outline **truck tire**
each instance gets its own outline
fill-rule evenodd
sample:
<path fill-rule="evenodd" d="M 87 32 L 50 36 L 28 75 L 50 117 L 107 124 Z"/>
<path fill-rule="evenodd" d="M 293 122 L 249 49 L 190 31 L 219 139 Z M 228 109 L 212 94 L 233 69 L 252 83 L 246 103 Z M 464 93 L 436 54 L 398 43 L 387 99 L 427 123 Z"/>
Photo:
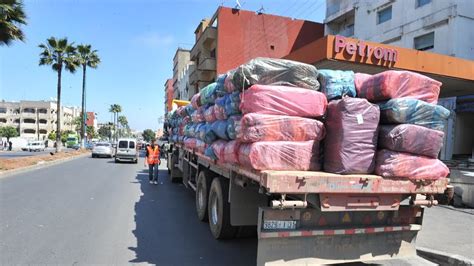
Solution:
<path fill-rule="evenodd" d="M 176 173 L 174 172 L 179 170 L 175 167 L 175 165 L 178 161 L 177 156 L 173 155 L 171 159 L 171 161 L 170 165 L 171 169 L 169 169 L 169 173 L 170 179 L 172 183 L 178 183 L 183 180 L 182 179 L 181 177 L 175 177 Z"/>
<path fill-rule="evenodd" d="M 237 227 L 233 227 L 230 223 L 230 205 L 227 199 L 228 197 L 229 186 L 228 181 L 218 177 L 215 177 L 212 182 L 209 193 L 208 208 L 209 223 L 211 232 L 216 239 L 226 239 L 233 238 L 236 233 Z"/>
<path fill-rule="evenodd" d="M 195 198 L 196 204 L 196 209 L 199 221 L 208 222 L 208 213 L 207 204 L 209 196 L 209 192 L 210 186 L 212 179 L 208 171 L 202 171 L 199 173 L 196 188 Z"/>

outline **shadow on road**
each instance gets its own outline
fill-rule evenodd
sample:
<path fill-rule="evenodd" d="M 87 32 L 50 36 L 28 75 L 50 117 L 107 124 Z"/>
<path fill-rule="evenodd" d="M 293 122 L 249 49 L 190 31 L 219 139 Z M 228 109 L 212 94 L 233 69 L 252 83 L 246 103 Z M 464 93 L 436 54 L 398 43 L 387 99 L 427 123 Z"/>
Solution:
<path fill-rule="evenodd" d="M 140 185 L 142 195 L 135 206 L 135 216 L 136 228 L 133 232 L 137 240 L 137 247 L 128 248 L 135 252 L 135 259 L 131 260 L 132 263 L 146 263 L 162 265 L 255 265 L 256 260 L 257 238 L 231 240 L 227 241 L 218 241 L 214 239 L 209 231 L 208 224 L 199 221 L 195 212 L 194 194 L 181 184 L 174 184 L 169 181 L 167 175 L 167 170 L 160 169 L 159 176 L 159 181 L 164 183 L 160 185 L 149 185 L 148 180 L 148 172 L 144 170 L 137 173 L 136 180 Z"/>

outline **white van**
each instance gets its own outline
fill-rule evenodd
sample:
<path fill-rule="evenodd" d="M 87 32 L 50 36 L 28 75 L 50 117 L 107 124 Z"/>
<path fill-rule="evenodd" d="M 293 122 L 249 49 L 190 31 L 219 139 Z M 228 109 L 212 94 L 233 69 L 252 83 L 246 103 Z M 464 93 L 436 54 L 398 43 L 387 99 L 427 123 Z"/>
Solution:
<path fill-rule="evenodd" d="M 45 149 L 45 145 L 43 141 L 31 141 L 33 142 L 29 142 L 26 147 L 26 150 L 31 152 L 34 151 L 44 151 Z"/>
<path fill-rule="evenodd" d="M 137 163 L 138 161 L 138 155 L 139 155 L 138 151 L 137 142 L 135 139 L 131 139 L 123 138 L 124 139 L 119 139 L 117 143 L 115 155 L 115 161 L 116 163 L 120 161 L 132 161 L 133 163 Z"/>

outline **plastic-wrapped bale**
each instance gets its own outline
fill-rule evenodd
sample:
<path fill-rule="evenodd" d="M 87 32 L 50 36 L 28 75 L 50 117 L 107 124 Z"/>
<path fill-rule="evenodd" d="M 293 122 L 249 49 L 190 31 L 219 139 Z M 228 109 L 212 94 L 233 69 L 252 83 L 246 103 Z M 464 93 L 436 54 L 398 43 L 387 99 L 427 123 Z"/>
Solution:
<path fill-rule="evenodd" d="M 205 131 L 206 123 L 200 123 L 198 124 L 194 127 L 194 134 L 193 132 L 194 137 L 202 140 L 200 136 L 201 129 L 204 129 Z"/>
<path fill-rule="evenodd" d="M 211 123 L 217 120 L 214 108 L 215 105 L 211 105 L 206 108 L 204 112 L 204 117 L 206 122 Z"/>
<path fill-rule="evenodd" d="M 404 178 L 414 180 L 434 180 L 447 177 L 449 173 L 448 167 L 438 159 L 430 158 L 428 157 L 399 152 L 384 149 L 378 151 L 376 161 L 375 173 L 385 178 Z"/>
<path fill-rule="evenodd" d="M 231 116 L 234 115 L 239 114 L 241 113 L 240 109 L 241 99 L 241 93 L 237 92 L 234 92 L 225 96 L 225 111 L 227 116 Z"/>
<path fill-rule="evenodd" d="M 227 163 L 234 164 L 238 164 L 239 162 L 239 158 L 238 154 L 239 150 L 241 144 L 235 140 L 234 140 L 227 142 L 227 143 L 224 148 L 223 155 L 223 161 Z"/>
<path fill-rule="evenodd" d="M 233 83 L 235 90 L 240 91 L 244 90 L 251 86 L 256 84 L 269 85 L 278 85 L 293 86 L 313 90 L 319 90 L 319 83 L 317 79 L 318 75 L 317 69 L 312 65 L 294 61 L 282 59 L 266 58 L 256 58 L 238 67 L 233 74 Z"/>
<path fill-rule="evenodd" d="M 400 125 L 384 125 L 379 127 L 378 147 L 384 149 L 401 152 L 405 152 L 429 157 L 433 158 L 437 158 L 443 144 L 444 132 L 430 129 L 420 126 L 409 124 L 402 124 Z"/>
<path fill-rule="evenodd" d="M 200 133 L 200 139 L 204 142 L 208 144 L 210 144 L 216 140 L 217 138 L 217 137 L 213 131 L 212 128 L 211 124 L 207 123 L 206 124 L 206 125 L 201 128 Z"/>
<path fill-rule="evenodd" d="M 187 116 L 186 115 L 185 106 L 180 106 L 176 111 L 177 114 L 181 117 Z"/>
<path fill-rule="evenodd" d="M 183 142 L 185 147 L 189 149 L 195 149 L 196 147 L 197 139 L 195 138 L 185 138 Z"/>
<path fill-rule="evenodd" d="M 203 88 L 199 93 L 200 93 L 200 103 L 201 105 L 212 104 L 214 103 L 217 95 L 216 92 L 217 87 L 217 83 L 213 82 L 215 83 L 212 83 Z"/>
<path fill-rule="evenodd" d="M 224 151 L 225 147 L 228 142 L 224 140 L 216 140 L 218 141 L 214 141 L 210 146 L 212 150 L 214 155 L 215 155 L 215 159 L 219 160 L 220 162 L 224 162 Z"/>
<path fill-rule="evenodd" d="M 195 110 L 191 104 L 192 103 L 190 103 L 186 105 L 185 108 L 185 112 L 186 116 L 189 116 L 190 117 Z"/>
<path fill-rule="evenodd" d="M 258 142 L 242 144 L 240 146 L 238 156 L 241 165 L 257 170 L 272 170 L 305 171 L 313 170 L 314 171 L 320 170 L 319 153 L 319 141 L 304 141 L 300 142 L 284 141 L 264 141 L 262 142 Z"/>
<path fill-rule="evenodd" d="M 373 75 L 362 73 L 355 73 L 354 76 L 354 84 L 356 89 L 356 93 L 361 90 L 362 86 L 366 80 L 370 79 L 372 76 Z"/>
<path fill-rule="evenodd" d="M 215 135 L 219 138 L 225 140 L 229 140 L 229 138 L 227 134 L 227 124 L 228 126 L 227 120 L 217 120 L 211 124 L 211 128 Z"/>
<path fill-rule="evenodd" d="M 194 109 L 198 109 L 201 105 L 200 104 L 200 93 L 198 93 L 194 95 L 191 99 L 191 105 L 192 105 Z"/>
<path fill-rule="evenodd" d="M 398 98 L 408 97 L 436 104 L 439 96 L 440 90 L 441 82 L 435 80 L 420 74 L 408 71 L 400 71 L 390 70 L 372 76 L 359 84 L 357 92 L 358 97 L 362 97 L 375 102 Z"/>
<path fill-rule="evenodd" d="M 213 160 L 217 160 L 217 157 L 213 150 L 211 145 L 207 146 L 207 147 L 204 152 L 204 155 L 212 159 Z"/>
<path fill-rule="evenodd" d="M 380 115 L 379 106 L 369 103 L 366 99 L 345 97 L 343 99 L 331 101 L 328 106 L 328 110 L 326 120 L 326 133 L 324 155 L 324 170 L 331 173 L 344 174 L 365 174 L 372 173 L 374 169 L 375 154 L 377 146 L 377 131 Z"/>
<path fill-rule="evenodd" d="M 199 107 L 193 112 L 191 116 L 191 120 L 195 123 L 197 123 L 204 122 L 205 120 L 204 113 L 204 109 L 201 107 Z"/>
<path fill-rule="evenodd" d="M 420 100 L 407 98 L 403 98 L 399 99 L 391 99 L 385 103 L 379 104 L 381 113 L 381 124 L 413 124 L 436 130 L 440 131 L 444 131 L 444 126 L 450 114 L 449 110 L 439 105 L 428 103 Z"/>
<path fill-rule="evenodd" d="M 237 130 L 240 126 L 240 124 L 242 116 L 240 115 L 232 115 L 234 116 L 229 117 L 227 121 L 228 121 L 227 126 L 227 135 L 229 138 L 229 139 L 233 140 L 237 138 Z"/>
<path fill-rule="evenodd" d="M 306 118 L 290 116 L 268 115 L 264 114 L 250 113 L 243 116 L 237 132 L 237 139 L 242 142 L 273 141 L 301 141 L 314 140 L 318 141 L 323 139 L 325 135 L 325 128 L 323 123 L 317 120 Z"/>
<path fill-rule="evenodd" d="M 204 154 L 204 152 L 208 146 L 208 144 L 206 144 L 206 143 L 202 141 L 197 139 L 196 142 L 196 148 L 195 148 L 197 152 Z"/>
<path fill-rule="evenodd" d="M 225 109 L 226 97 L 218 97 L 215 102 L 214 109 L 215 115 L 217 120 L 222 120 L 227 119 L 227 115 Z"/>
<path fill-rule="evenodd" d="M 356 91 L 354 83 L 354 72 L 352 71 L 333 70 L 325 69 L 320 69 L 319 72 L 318 80 L 321 86 L 321 90 L 326 96 L 328 100 L 338 99 L 344 96 L 356 97 Z"/>
<path fill-rule="evenodd" d="M 226 92 L 231 93 L 235 91 L 236 89 L 233 83 L 233 76 L 235 72 L 235 70 L 232 70 L 228 72 L 224 81 L 224 88 Z"/>
<path fill-rule="evenodd" d="M 240 105 L 240 108 L 243 114 L 251 113 L 255 113 L 275 115 L 283 115 L 305 117 L 313 118 L 323 116 L 325 113 L 327 105 L 327 98 L 323 93 L 306 89 L 293 87 L 266 85 L 254 85 L 242 94 L 242 101 Z"/>
<path fill-rule="evenodd" d="M 215 93 L 217 97 L 221 97 L 225 95 L 227 92 L 224 86 L 227 75 L 228 74 L 222 74 L 217 77 L 216 82 L 217 86 L 215 90 Z"/>

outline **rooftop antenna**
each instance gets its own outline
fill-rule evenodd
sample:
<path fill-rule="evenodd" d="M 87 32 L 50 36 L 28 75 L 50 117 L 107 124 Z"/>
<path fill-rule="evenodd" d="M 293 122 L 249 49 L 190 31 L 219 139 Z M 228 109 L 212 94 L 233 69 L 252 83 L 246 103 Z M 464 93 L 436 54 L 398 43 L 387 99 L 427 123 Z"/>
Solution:
<path fill-rule="evenodd" d="M 260 15 L 264 13 L 265 11 L 264 6 L 263 8 L 263 4 L 260 9 L 256 11 L 257 15 Z"/>

